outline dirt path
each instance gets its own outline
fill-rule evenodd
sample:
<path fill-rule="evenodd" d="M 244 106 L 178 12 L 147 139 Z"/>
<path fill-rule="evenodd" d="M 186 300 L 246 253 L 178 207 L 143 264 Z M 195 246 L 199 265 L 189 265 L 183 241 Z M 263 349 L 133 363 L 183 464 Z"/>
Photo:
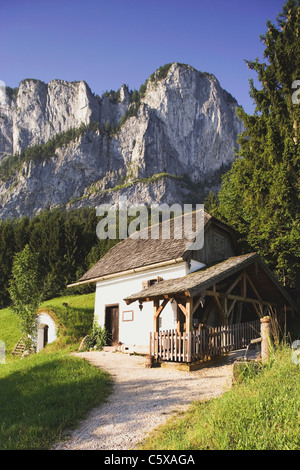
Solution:
<path fill-rule="evenodd" d="M 219 364 L 207 367 L 195 372 L 180 371 L 166 368 L 145 368 L 145 359 L 140 356 L 131 356 L 118 352 L 102 352 L 75 353 L 77 356 L 85 358 L 98 367 L 109 372 L 114 378 L 114 389 L 108 402 L 93 410 L 90 414 L 71 435 L 69 439 L 57 445 L 54 449 L 73 450 L 132 450 L 152 430 L 167 420 L 173 412 L 185 410 L 192 401 L 203 400 L 218 396 L 231 387 L 232 369 L 234 360 L 245 352 L 236 352 L 225 359 Z"/>

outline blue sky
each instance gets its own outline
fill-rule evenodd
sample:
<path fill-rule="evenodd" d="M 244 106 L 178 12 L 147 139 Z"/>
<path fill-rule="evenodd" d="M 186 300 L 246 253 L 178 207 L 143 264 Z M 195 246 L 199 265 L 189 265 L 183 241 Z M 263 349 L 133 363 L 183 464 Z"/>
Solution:
<path fill-rule="evenodd" d="M 253 104 L 249 94 L 248 78 L 255 77 L 248 69 L 244 61 L 262 57 L 263 49 L 259 36 L 265 33 L 267 20 L 274 22 L 285 1 L 281 0 L 119 0 L 54 0 L 50 1 L 36 0 L 0 0 L 0 78 L 7 86 L 16 87 L 23 78 L 35 78 L 48 82 L 56 78 L 67 80 L 85 80 L 94 93 L 101 95 L 104 91 L 112 89 L 117 90 L 124 82 L 131 89 L 138 88 L 159 66 L 175 61 L 188 64 L 199 70 L 215 74 L 223 88 L 230 92 L 249 114 L 253 112 Z"/>

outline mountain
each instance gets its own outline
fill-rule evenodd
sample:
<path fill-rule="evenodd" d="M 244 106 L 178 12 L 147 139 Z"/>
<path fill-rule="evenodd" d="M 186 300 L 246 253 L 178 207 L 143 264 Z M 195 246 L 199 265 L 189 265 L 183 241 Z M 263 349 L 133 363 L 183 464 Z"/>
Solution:
<path fill-rule="evenodd" d="M 235 158 L 234 151 L 237 136 L 244 128 L 236 114 L 237 101 L 223 89 L 213 74 L 200 72 L 188 65 L 173 63 L 160 68 L 150 76 L 138 91 L 130 91 L 125 84 L 117 91 L 105 92 L 102 97 L 96 96 L 85 82 L 68 82 L 56 79 L 47 84 L 35 79 L 24 79 L 17 89 L 6 88 L 0 96 L 0 218 L 27 216 L 33 216 L 45 208 L 73 208 L 117 201 L 120 195 L 127 196 L 129 203 L 203 203 L 203 197 L 210 190 L 218 190 L 220 183 L 220 177 L 231 165 Z"/>

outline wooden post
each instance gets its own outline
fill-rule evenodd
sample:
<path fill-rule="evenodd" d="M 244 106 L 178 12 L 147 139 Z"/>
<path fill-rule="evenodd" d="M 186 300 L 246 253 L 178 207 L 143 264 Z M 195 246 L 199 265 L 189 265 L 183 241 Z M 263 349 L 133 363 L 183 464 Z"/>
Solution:
<path fill-rule="evenodd" d="M 188 298 L 186 302 L 186 310 L 187 314 L 186 319 L 186 332 L 188 332 L 192 331 L 193 322 L 192 305 L 192 298 Z"/>
<path fill-rule="evenodd" d="M 177 310 L 176 315 L 177 319 L 176 317 L 176 330 L 178 334 L 179 334 L 181 330 L 180 329 L 180 310 L 178 306 L 178 302 L 176 300 L 176 306 Z"/>
<path fill-rule="evenodd" d="M 188 298 L 186 302 L 186 309 L 187 313 L 186 320 L 186 324 L 187 342 L 188 340 L 187 349 L 187 362 L 191 362 L 192 354 L 192 334 L 191 334 L 193 327 L 193 314 L 192 312 L 193 300 L 192 298 Z"/>
<path fill-rule="evenodd" d="M 158 318 L 157 311 L 159 307 L 159 300 L 155 299 L 153 302 L 154 304 L 154 310 L 153 327 L 153 331 L 154 333 L 158 332 L 159 329 L 158 324 Z"/>
<path fill-rule="evenodd" d="M 260 319 L 261 333 L 261 356 L 262 362 L 264 362 L 268 361 L 270 354 L 271 337 L 270 332 L 270 320 L 268 316 L 266 316 Z"/>

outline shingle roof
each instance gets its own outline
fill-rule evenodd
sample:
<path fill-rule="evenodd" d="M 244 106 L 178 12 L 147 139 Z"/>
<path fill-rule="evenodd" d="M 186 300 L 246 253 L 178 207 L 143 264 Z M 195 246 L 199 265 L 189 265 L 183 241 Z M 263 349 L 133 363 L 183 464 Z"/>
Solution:
<path fill-rule="evenodd" d="M 189 235 L 179 238 L 178 228 L 176 222 L 174 225 L 174 220 L 179 220 L 175 217 L 166 223 L 170 223 L 170 238 L 166 239 L 162 238 L 162 227 L 164 227 L 164 223 L 158 224 L 160 231 L 160 239 L 152 239 L 150 230 L 155 226 L 144 229 L 149 235 L 148 239 L 129 237 L 123 240 L 113 247 L 89 270 L 82 276 L 79 282 L 86 282 L 94 280 L 101 277 L 130 270 L 136 268 L 143 267 L 184 257 L 188 250 L 188 243 L 192 241 Z M 204 212 L 204 226 L 212 218 L 208 213 Z M 195 216 L 193 220 L 192 230 L 195 231 Z"/>
<path fill-rule="evenodd" d="M 250 253 L 229 258 L 212 266 L 204 268 L 198 271 L 179 278 L 161 281 L 154 285 L 144 289 L 125 298 L 124 300 L 129 303 L 139 300 L 142 301 L 163 298 L 167 295 L 170 297 L 178 297 L 187 295 L 192 297 L 206 290 L 210 287 L 237 273 L 242 269 L 250 269 L 249 274 L 256 276 L 257 288 L 262 292 L 264 297 L 272 302 L 282 304 L 283 298 L 294 310 L 298 310 L 296 304 L 266 265 L 257 253 Z M 261 268 L 258 272 L 258 264 Z"/>
<path fill-rule="evenodd" d="M 130 302 L 137 300 L 144 300 L 147 298 L 152 298 L 166 295 L 173 296 L 187 292 L 192 296 L 218 282 L 225 277 L 229 276 L 246 265 L 258 259 L 258 255 L 254 253 L 247 254 L 233 257 L 212 266 L 187 275 L 183 277 L 162 281 L 139 292 L 127 297 L 123 300 Z"/>

